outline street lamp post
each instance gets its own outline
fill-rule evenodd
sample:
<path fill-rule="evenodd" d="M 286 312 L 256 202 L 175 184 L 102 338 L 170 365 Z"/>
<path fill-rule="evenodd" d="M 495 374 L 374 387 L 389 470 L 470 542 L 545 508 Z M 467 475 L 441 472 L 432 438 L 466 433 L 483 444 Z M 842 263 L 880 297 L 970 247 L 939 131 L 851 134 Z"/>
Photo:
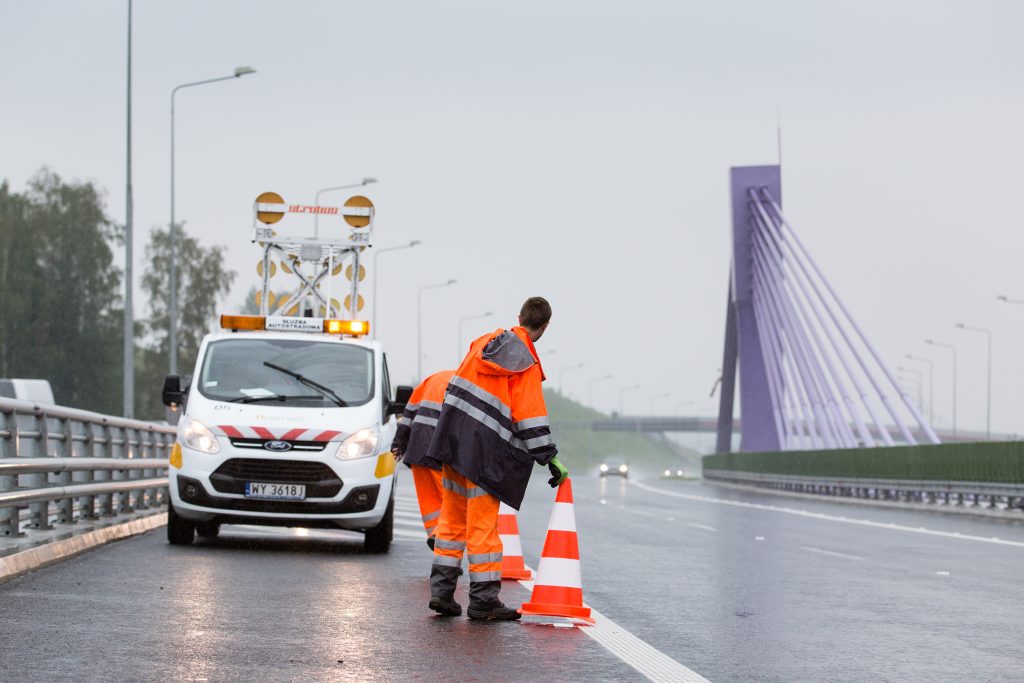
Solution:
<path fill-rule="evenodd" d="M 589 383 L 588 396 L 588 403 L 593 409 L 594 405 L 593 393 L 594 395 L 594 385 L 599 382 L 608 380 L 614 377 L 610 374 L 591 379 Z"/>
<path fill-rule="evenodd" d="M 564 387 L 564 373 L 575 369 L 579 369 L 584 367 L 584 363 L 581 362 L 575 365 L 565 367 L 559 370 L 559 377 L 558 390 L 561 395 L 565 395 L 563 387 Z"/>
<path fill-rule="evenodd" d="M 460 319 L 458 327 L 458 336 L 457 359 L 456 361 L 457 365 L 461 362 L 462 356 L 461 352 L 462 346 L 462 342 L 464 337 L 463 330 L 463 324 L 468 321 L 476 319 L 480 319 L 489 317 L 493 315 L 493 312 L 487 310 L 487 312 L 480 314 L 468 316 Z"/>
<path fill-rule="evenodd" d="M 931 359 L 923 357 L 919 357 L 912 354 L 905 354 L 905 358 L 912 360 L 928 364 L 928 374 L 929 378 L 928 382 L 929 390 L 929 422 L 934 428 L 934 363 Z"/>
<path fill-rule="evenodd" d="M 923 392 L 922 388 L 923 382 L 923 372 L 919 370 L 911 368 L 907 368 L 902 366 L 896 366 L 896 369 L 904 374 L 903 379 L 912 379 L 915 383 L 917 398 L 918 408 L 923 411 Z"/>
<path fill-rule="evenodd" d="M 619 411 L 620 417 L 624 412 L 624 397 L 627 392 L 635 390 L 641 388 L 642 385 L 638 384 L 632 386 L 624 388 L 620 391 L 620 396 Z"/>
<path fill-rule="evenodd" d="M 407 244 L 393 247 L 388 247 L 373 251 L 373 266 L 372 317 L 370 325 L 372 338 L 377 340 L 377 335 L 379 324 L 377 316 L 377 285 L 378 281 L 377 274 L 378 273 L 377 260 L 378 256 L 382 253 L 415 247 L 417 245 L 421 244 L 421 240 L 415 239 Z M 355 273 L 352 275 L 356 277 L 359 275 Z"/>
<path fill-rule="evenodd" d="M 424 291 L 453 285 L 458 281 L 451 279 L 446 282 L 420 287 L 418 291 L 417 312 L 417 383 L 422 382 L 422 296 Z"/>
<path fill-rule="evenodd" d="M 377 179 L 370 177 L 364 177 L 360 183 L 350 184 L 320 189 L 315 194 L 314 205 L 319 205 L 319 200 L 321 195 L 326 192 L 347 189 L 352 189 L 364 186 L 378 182 Z M 314 238 L 318 238 L 319 234 L 319 214 L 314 214 Z"/>
<path fill-rule="evenodd" d="M 126 208 L 125 231 L 125 290 L 123 324 L 123 411 L 126 418 L 134 418 L 134 329 L 133 306 L 133 240 L 132 139 L 132 97 L 131 93 L 132 79 L 132 0 L 128 0 L 127 55 L 127 95 L 126 118 Z"/>
<path fill-rule="evenodd" d="M 952 428 L 954 439 L 957 435 L 957 395 L 956 391 L 957 365 L 957 357 L 956 348 L 954 345 L 936 342 L 929 339 L 925 343 L 936 347 L 948 349 L 952 352 L 952 367 L 953 371 L 952 378 L 953 381 L 952 386 L 953 400 L 952 421 L 953 423 Z"/>
<path fill-rule="evenodd" d="M 245 75 L 256 73 L 255 69 L 248 67 L 237 67 L 234 71 L 233 75 L 187 83 L 177 86 L 172 90 L 170 114 L 170 202 L 169 257 L 170 279 L 169 314 L 169 342 L 170 374 L 177 374 L 177 312 L 178 307 L 177 294 L 177 265 L 176 261 L 177 237 L 177 230 L 175 212 L 175 98 L 179 90 L 191 87 L 239 78 Z"/>
<path fill-rule="evenodd" d="M 984 333 L 987 337 L 987 394 L 986 417 L 986 439 L 991 441 L 991 407 L 992 385 L 992 334 L 990 330 L 985 328 L 967 326 L 962 323 L 957 323 L 956 327 L 963 330 L 968 331 Z"/>
<path fill-rule="evenodd" d="M 1024 300 L 1012 299 L 1004 295 L 998 295 L 996 298 L 1001 301 L 1013 304 L 1024 305 Z"/>

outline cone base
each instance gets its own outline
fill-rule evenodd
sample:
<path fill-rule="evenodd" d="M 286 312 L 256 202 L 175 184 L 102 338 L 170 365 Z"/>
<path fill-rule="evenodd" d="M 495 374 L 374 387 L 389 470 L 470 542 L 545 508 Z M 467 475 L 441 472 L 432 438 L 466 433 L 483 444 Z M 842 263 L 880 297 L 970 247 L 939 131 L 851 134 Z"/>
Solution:
<path fill-rule="evenodd" d="M 533 573 L 529 570 L 502 570 L 502 580 L 533 580 Z"/>
<path fill-rule="evenodd" d="M 549 616 L 580 619 L 588 622 L 592 624 L 596 622 L 591 616 L 591 608 L 587 607 L 580 607 L 568 605 L 563 605 L 539 603 L 523 603 L 518 611 L 524 615 Z"/>

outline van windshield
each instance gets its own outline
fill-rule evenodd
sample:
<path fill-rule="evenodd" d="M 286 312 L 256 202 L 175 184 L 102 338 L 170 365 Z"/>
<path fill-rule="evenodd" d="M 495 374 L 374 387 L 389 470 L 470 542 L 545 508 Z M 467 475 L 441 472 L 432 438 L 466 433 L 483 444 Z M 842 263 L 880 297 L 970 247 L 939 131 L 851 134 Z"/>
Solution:
<path fill-rule="evenodd" d="M 273 339 L 229 339 L 211 343 L 208 347 L 198 383 L 199 393 L 213 400 L 242 403 L 257 403 L 298 407 L 318 407 L 355 406 L 367 403 L 374 395 L 373 351 L 361 347 L 333 342 Z"/>

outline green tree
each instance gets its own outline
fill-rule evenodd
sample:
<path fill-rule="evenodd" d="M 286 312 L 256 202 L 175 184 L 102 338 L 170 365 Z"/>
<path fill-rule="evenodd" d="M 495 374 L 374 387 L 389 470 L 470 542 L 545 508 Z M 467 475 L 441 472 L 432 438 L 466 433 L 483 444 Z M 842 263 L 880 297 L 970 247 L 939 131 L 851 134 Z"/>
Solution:
<path fill-rule="evenodd" d="M 203 336 L 216 326 L 216 305 L 228 293 L 237 274 L 225 268 L 225 249 L 219 246 L 204 248 L 179 225 L 177 233 L 178 347 L 178 368 L 181 375 L 191 375 Z M 147 268 L 142 280 L 142 289 L 148 299 L 149 316 L 143 326 L 145 336 L 137 351 L 136 414 L 143 419 L 162 419 L 164 412 L 160 394 L 163 379 L 169 368 L 170 243 L 168 229 L 158 228 L 151 235 L 145 253 Z"/>
<path fill-rule="evenodd" d="M 6 181 L 0 187 L 0 376 L 49 379 L 58 403 L 108 413 L 121 413 L 122 302 L 120 292 L 122 272 L 113 264 L 113 249 L 121 240 L 121 230 L 107 217 L 102 193 L 92 183 L 65 183 L 57 174 L 45 169 L 32 178 L 24 194 L 12 193 Z"/>

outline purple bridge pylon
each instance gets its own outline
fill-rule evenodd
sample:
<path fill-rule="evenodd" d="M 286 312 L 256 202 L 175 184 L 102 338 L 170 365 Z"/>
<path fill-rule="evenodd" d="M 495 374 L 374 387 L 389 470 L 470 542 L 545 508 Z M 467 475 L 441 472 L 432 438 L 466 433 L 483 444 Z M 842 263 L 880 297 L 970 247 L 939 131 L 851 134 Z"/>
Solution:
<path fill-rule="evenodd" d="M 741 451 L 764 451 L 857 448 L 918 443 L 914 431 L 932 443 L 941 442 L 836 293 L 783 214 L 779 165 L 731 168 L 733 247 L 729 285 L 716 452 L 730 452 L 735 394 L 738 380 L 741 422 Z"/>

